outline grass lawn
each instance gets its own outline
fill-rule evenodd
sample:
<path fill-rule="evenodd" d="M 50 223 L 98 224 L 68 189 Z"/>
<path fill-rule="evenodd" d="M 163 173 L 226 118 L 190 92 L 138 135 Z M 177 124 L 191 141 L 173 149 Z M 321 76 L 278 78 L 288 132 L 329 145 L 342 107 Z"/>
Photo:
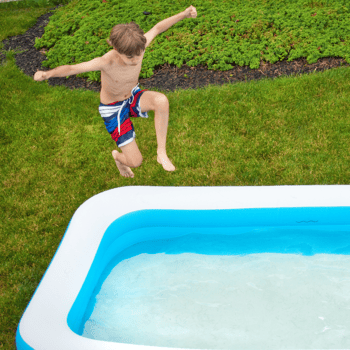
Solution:
<path fill-rule="evenodd" d="M 0 349 L 15 349 L 14 343 L 16 328 L 23 312 L 53 256 L 75 210 L 91 196 L 114 187 L 137 185 L 156 186 L 247 186 L 282 185 L 350 184 L 350 121 L 348 113 L 350 98 L 350 69 L 343 68 L 307 75 L 226 85 L 219 87 L 213 86 L 203 89 L 166 93 L 170 103 L 170 117 L 167 146 L 168 155 L 177 169 L 172 173 L 166 172 L 156 161 L 156 141 L 152 110 L 149 119 L 133 120 L 137 136 L 136 140 L 144 159 L 142 166 L 134 170 L 134 179 L 121 178 L 110 153 L 115 147 L 98 112 L 99 94 L 91 91 L 76 90 L 72 91 L 64 87 L 51 87 L 45 82 L 36 82 L 16 68 L 13 52 L 8 52 L 6 61 L 0 68 L 0 163 L 1 167 L 0 216 L 0 312 L 1 316 Z M 22 33 L 35 23 L 35 19 L 47 11 L 47 7 L 24 9 L 3 8 L 0 3 L 1 39 Z"/>

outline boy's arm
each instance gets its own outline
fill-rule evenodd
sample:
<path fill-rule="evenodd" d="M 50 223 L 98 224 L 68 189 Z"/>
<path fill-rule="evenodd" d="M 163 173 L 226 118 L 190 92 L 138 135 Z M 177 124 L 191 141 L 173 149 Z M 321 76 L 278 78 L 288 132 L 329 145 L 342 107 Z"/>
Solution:
<path fill-rule="evenodd" d="M 74 65 L 63 65 L 48 71 L 40 71 L 36 72 L 34 76 L 34 80 L 39 81 L 55 77 L 64 77 L 77 74 L 86 72 L 93 71 L 103 70 L 105 64 L 105 60 L 102 56 L 89 61 Z"/>
<path fill-rule="evenodd" d="M 155 27 L 158 30 L 159 34 L 165 31 L 171 27 L 171 26 L 184 19 L 185 18 L 195 18 L 197 17 L 197 13 L 195 7 L 191 6 L 189 7 L 184 11 L 178 14 L 168 18 L 162 21 L 155 25 Z"/>

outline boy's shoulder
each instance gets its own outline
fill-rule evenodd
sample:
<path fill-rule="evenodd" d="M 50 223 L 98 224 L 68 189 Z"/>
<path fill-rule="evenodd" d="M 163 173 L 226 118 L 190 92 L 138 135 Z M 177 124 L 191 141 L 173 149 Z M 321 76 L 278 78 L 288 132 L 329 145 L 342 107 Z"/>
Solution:
<path fill-rule="evenodd" d="M 116 58 L 114 53 L 113 50 L 111 50 L 109 51 L 102 56 L 101 57 L 101 58 L 104 62 L 106 64 L 111 64 L 114 60 L 115 62 L 115 58 Z"/>

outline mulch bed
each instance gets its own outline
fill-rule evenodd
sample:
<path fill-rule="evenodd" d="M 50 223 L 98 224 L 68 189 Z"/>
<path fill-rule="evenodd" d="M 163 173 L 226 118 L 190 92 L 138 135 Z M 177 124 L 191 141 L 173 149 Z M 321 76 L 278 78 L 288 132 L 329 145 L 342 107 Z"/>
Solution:
<path fill-rule="evenodd" d="M 251 69 L 247 66 L 232 66 L 232 69 L 224 72 L 209 70 L 204 66 L 190 67 L 184 65 L 180 68 L 174 65 L 165 64 L 155 67 L 153 76 L 146 79 L 139 78 L 140 84 L 147 89 L 157 88 L 164 91 L 174 91 L 178 88 L 185 89 L 191 88 L 194 89 L 206 86 L 210 84 L 222 85 L 229 82 L 256 80 L 268 77 L 269 78 L 322 71 L 342 66 L 350 66 L 344 59 L 340 58 L 329 57 L 320 59 L 315 64 L 308 64 L 305 58 L 298 59 L 292 62 L 280 61 L 274 64 L 269 63 L 261 65 L 259 69 Z M 11 37 L 3 41 L 4 45 L 4 50 L 25 50 L 25 52 L 15 54 L 16 65 L 27 75 L 32 77 L 37 70 L 49 70 L 45 67 L 42 67 L 42 63 L 47 57 L 34 47 L 36 37 L 40 38 L 44 33 L 45 26 L 48 24 L 50 16 L 54 13 L 49 12 L 39 17 L 37 23 L 25 33 L 22 35 Z M 67 78 L 54 78 L 48 80 L 49 85 L 65 85 L 71 89 L 78 88 L 83 88 L 95 91 L 100 91 L 101 84 L 97 82 L 88 82 L 86 78 L 79 78 L 75 76 Z M 5 58 L 4 54 L 0 53 L 0 61 L 2 62 Z M 186 73 L 187 78 L 183 77 Z M 58 5 L 55 8 L 63 5 Z"/>

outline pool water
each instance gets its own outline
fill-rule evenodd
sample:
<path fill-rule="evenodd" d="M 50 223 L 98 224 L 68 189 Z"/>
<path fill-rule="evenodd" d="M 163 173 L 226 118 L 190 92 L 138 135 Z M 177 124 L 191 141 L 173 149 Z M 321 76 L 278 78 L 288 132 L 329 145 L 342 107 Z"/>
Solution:
<path fill-rule="evenodd" d="M 350 226 L 340 225 L 335 228 L 325 227 L 316 229 L 256 228 L 241 235 L 217 234 L 189 234 L 172 239 L 143 242 L 134 245 L 118 254 L 105 270 L 100 279 L 90 300 L 83 322 L 83 337 L 132 344 L 182 348 L 239 349 L 350 348 L 350 245 L 349 240 Z"/>

